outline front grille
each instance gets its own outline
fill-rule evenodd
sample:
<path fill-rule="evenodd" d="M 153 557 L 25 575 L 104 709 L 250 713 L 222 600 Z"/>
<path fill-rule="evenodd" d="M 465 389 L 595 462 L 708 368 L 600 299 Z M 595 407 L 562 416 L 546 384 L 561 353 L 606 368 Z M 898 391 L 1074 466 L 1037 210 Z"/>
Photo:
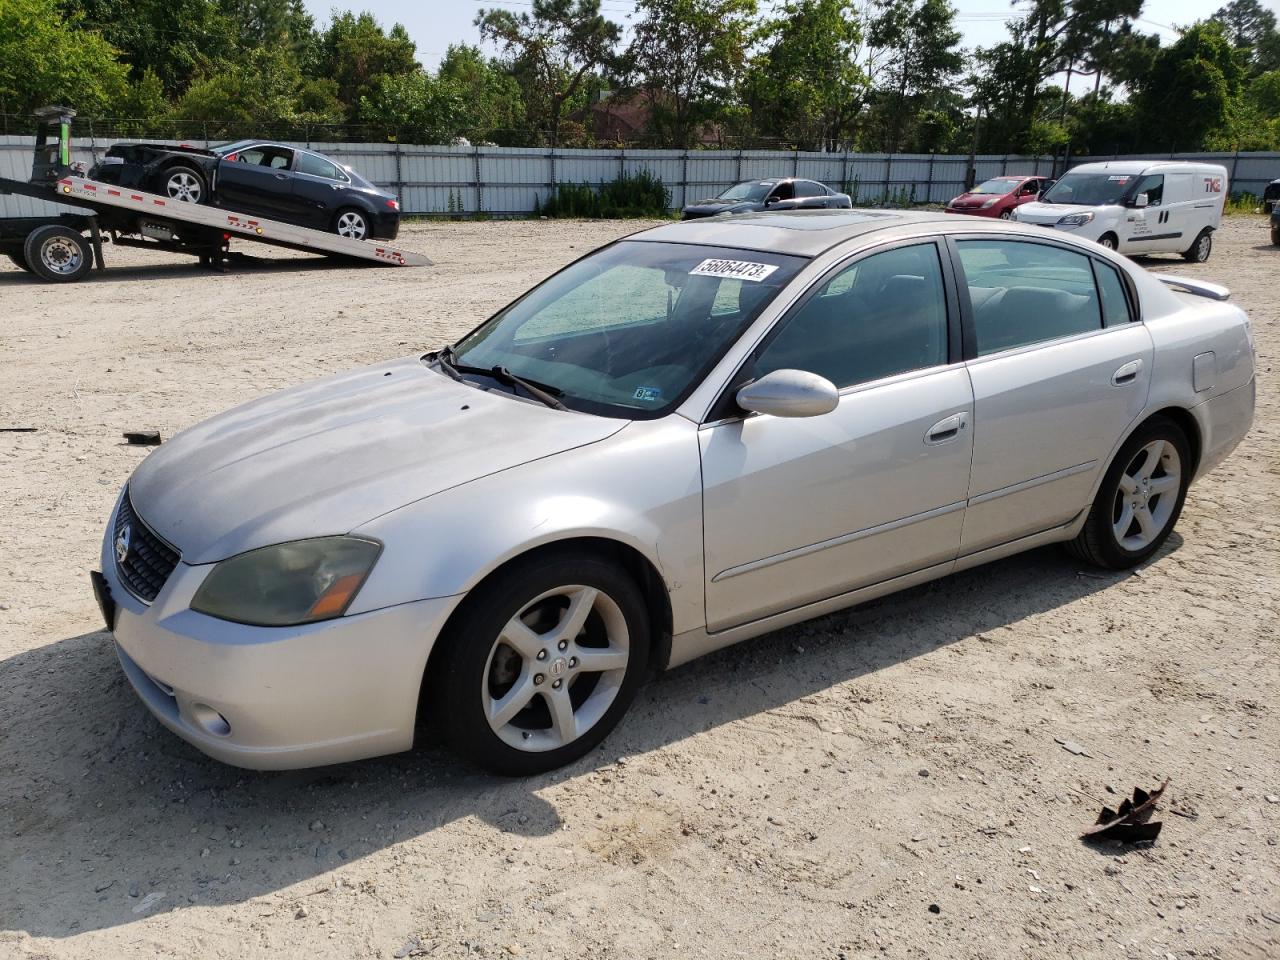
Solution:
<path fill-rule="evenodd" d="M 113 548 L 116 552 L 116 568 L 123 585 L 137 598 L 149 603 L 154 600 L 173 571 L 180 558 L 179 553 L 150 529 L 134 511 L 127 490 L 117 513 L 114 530 Z M 127 552 L 123 560 L 120 559 L 120 549 L 123 545 L 127 529 Z"/>

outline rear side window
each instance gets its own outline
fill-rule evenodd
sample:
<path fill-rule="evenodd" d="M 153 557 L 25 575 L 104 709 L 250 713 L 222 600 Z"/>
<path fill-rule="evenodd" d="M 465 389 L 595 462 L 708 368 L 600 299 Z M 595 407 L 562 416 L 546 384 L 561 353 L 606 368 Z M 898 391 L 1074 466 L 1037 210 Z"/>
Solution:
<path fill-rule="evenodd" d="M 1128 323 L 1132 318 L 1129 305 L 1121 279 L 1114 268 L 1098 261 L 1093 261 L 1101 300 L 1103 323 L 1106 327 L 1116 326 Z"/>
<path fill-rule="evenodd" d="M 821 284 L 816 293 L 785 319 L 778 335 L 766 344 L 754 362 L 753 375 L 759 377 L 779 369 L 798 369 L 822 375 L 841 388 L 947 362 L 947 320 L 944 290 L 937 248 L 932 243 L 893 249 L 861 259 Z"/>
<path fill-rule="evenodd" d="M 1051 245 L 1008 240 L 956 242 L 971 300 L 978 356 L 1101 329 L 1102 315 L 1089 257 Z"/>
<path fill-rule="evenodd" d="M 824 191 L 818 183 L 811 181 L 797 181 L 795 185 L 795 192 L 797 197 L 811 197 L 823 195 Z"/>
<path fill-rule="evenodd" d="M 298 172 L 332 180 L 342 180 L 346 179 L 341 174 L 335 164 L 321 157 L 306 153 L 299 153 L 298 158 Z"/>

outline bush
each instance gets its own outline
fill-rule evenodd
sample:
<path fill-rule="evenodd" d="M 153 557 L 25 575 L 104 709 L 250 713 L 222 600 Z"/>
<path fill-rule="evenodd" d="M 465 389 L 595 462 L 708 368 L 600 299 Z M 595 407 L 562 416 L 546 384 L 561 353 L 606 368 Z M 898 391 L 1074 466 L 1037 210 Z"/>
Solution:
<path fill-rule="evenodd" d="M 558 184 L 554 192 L 545 201 L 535 198 L 534 214 L 550 218 L 569 218 L 608 219 L 664 217 L 670 214 L 670 191 L 665 188 L 660 179 L 644 169 L 634 174 L 624 173 L 609 183 L 594 188 L 587 184 Z"/>

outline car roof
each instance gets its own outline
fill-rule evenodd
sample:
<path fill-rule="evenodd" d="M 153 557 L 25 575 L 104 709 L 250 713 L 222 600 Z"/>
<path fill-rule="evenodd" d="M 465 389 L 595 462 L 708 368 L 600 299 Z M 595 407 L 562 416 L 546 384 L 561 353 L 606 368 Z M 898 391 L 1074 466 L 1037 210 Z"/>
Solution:
<path fill-rule="evenodd" d="M 814 257 L 848 240 L 872 233 L 913 235 L 919 234 L 921 227 L 934 226 L 936 233 L 1015 232 L 1043 238 L 1045 230 L 1007 221 L 965 217 L 959 218 L 938 212 L 922 211 L 855 209 L 838 210 L 803 210 L 767 212 L 703 218 L 660 226 L 629 236 L 628 240 L 706 245 Z"/>
<path fill-rule="evenodd" d="M 1071 167 L 1066 173 L 1107 173 L 1137 175 L 1150 171 L 1177 172 L 1186 172 L 1210 169 L 1218 171 L 1226 170 L 1221 165 L 1192 161 L 1162 160 L 1126 160 L 1089 163 Z"/>

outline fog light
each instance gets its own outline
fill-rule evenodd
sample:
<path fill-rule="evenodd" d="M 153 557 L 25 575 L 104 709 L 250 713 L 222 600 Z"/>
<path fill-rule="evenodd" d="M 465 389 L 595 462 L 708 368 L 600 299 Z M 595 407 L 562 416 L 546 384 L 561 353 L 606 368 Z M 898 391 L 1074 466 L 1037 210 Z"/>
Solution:
<path fill-rule="evenodd" d="M 229 736 L 231 731 L 230 725 L 226 718 L 217 711 L 205 704 L 197 703 L 191 705 L 190 710 L 192 720 L 204 730 L 214 736 L 223 737 Z"/>

